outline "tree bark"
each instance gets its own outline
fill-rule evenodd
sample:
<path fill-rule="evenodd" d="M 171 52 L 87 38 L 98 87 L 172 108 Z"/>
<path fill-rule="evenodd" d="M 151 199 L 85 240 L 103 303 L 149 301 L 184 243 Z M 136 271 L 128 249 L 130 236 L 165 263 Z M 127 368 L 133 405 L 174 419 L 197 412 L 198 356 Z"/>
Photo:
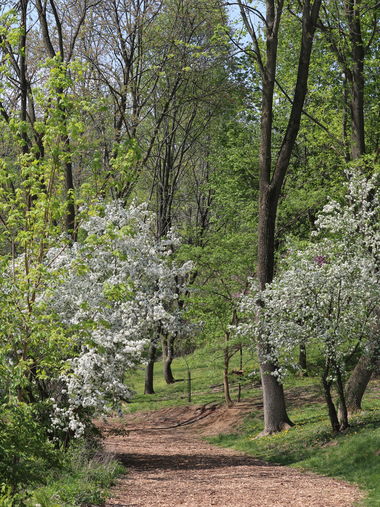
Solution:
<path fill-rule="evenodd" d="M 63 150 L 65 157 L 64 167 L 65 175 L 65 185 L 67 209 L 66 211 L 65 222 L 67 232 L 73 241 L 77 240 L 76 225 L 76 210 L 75 208 L 73 167 L 71 159 L 71 152 L 70 139 L 67 130 L 67 112 L 66 107 L 60 98 L 58 100 L 58 108 L 62 115 L 62 126 L 63 132 L 61 136 L 61 140 L 63 144 Z M 50 1 L 50 5 L 53 11 L 58 39 L 58 49 L 59 53 L 54 48 L 45 6 L 43 6 L 41 0 L 37 0 L 36 6 L 41 27 L 42 35 L 46 50 L 50 58 L 55 58 L 59 55 L 59 61 L 62 66 L 66 66 L 71 59 L 76 39 L 75 35 L 70 44 L 70 51 L 65 62 L 63 31 L 62 33 L 62 20 L 60 19 L 56 4 L 53 0 Z M 78 34 L 80 27 L 84 24 L 86 9 L 79 21 L 74 33 Z M 57 97 L 61 97 L 64 91 L 59 85 L 56 89 Z"/>
<path fill-rule="evenodd" d="M 230 349 L 228 345 L 229 341 L 229 333 L 227 330 L 225 333 L 225 337 L 224 360 L 223 381 L 223 385 L 225 401 L 228 407 L 230 407 L 234 404 L 231 398 L 229 384 L 229 375 L 228 371 L 229 369 L 230 353 Z"/>
<path fill-rule="evenodd" d="M 380 344 L 379 340 L 380 330 L 380 307 L 375 309 L 376 320 L 373 332 L 375 338 L 368 351 L 361 356 L 358 361 L 345 385 L 345 397 L 348 414 L 356 413 L 361 410 L 361 404 L 363 396 L 373 373 L 380 367 Z M 340 420 L 344 416 L 340 406 L 339 409 L 339 416 Z"/>
<path fill-rule="evenodd" d="M 287 127 L 276 162 L 272 178 L 270 178 L 269 155 L 269 147 L 262 144 L 268 142 L 269 128 L 267 116 L 272 116 L 272 110 L 266 111 L 267 104 L 266 91 L 263 92 L 263 120 L 264 134 L 261 147 L 259 230 L 258 261 L 258 277 L 261 289 L 273 280 L 274 268 L 274 246 L 276 218 L 280 194 L 299 130 L 302 111 L 307 90 L 307 85 L 313 40 L 320 8 L 321 0 L 315 0 L 312 5 L 309 0 L 305 0 L 303 9 L 301 45 L 293 103 Z M 292 424 L 287 414 L 283 387 L 273 374 L 276 369 L 276 364 L 261 360 L 260 370 L 262 379 L 264 402 L 264 434 L 283 430 Z M 268 350 L 259 350 L 259 356 L 266 357 Z M 276 58 L 276 52 L 272 50 L 271 58 Z M 278 13 L 271 23 L 275 25 Z M 274 70 L 271 78 L 275 79 Z M 273 101 L 273 93 L 270 101 Z"/>
<path fill-rule="evenodd" d="M 277 368 L 277 364 L 275 362 L 266 360 L 262 358 L 265 348 L 268 353 L 268 345 L 262 345 L 259 349 L 260 369 L 263 393 L 264 415 L 264 430 L 261 432 L 260 436 L 270 435 L 290 428 L 293 424 L 289 418 L 286 409 L 286 405 L 284 392 L 282 384 L 278 382 L 276 374 Z"/>
<path fill-rule="evenodd" d="M 340 432 L 340 426 L 336 409 L 332 398 L 331 391 L 331 381 L 326 380 L 329 372 L 327 367 L 324 372 L 322 376 L 322 383 L 324 391 L 326 401 L 328 408 L 329 416 L 332 428 L 334 433 Z"/>
<path fill-rule="evenodd" d="M 172 372 L 171 365 L 172 365 L 174 348 L 175 335 L 171 335 L 163 337 L 163 370 L 165 382 L 168 384 L 172 384 L 176 382 Z"/>
<path fill-rule="evenodd" d="M 241 373 L 243 374 L 243 347 L 244 346 L 240 345 L 239 350 L 239 368 Z M 238 389 L 237 403 L 241 401 L 241 396 L 242 386 L 239 378 Z"/>
<path fill-rule="evenodd" d="M 347 382 L 345 388 L 346 407 L 349 414 L 357 413 L 362 409 L 361 405 L 363 396 L 376 366 L 376 361 L 374 361 L 372 356 L 365 354 L 360 357 Z M 339 409 L 339 419 L 342 420 L 342 411 L 340 406 Z"/>
<path fill-rule="evenodd" d="M 260 169 L 258 247 L 257 277 L 262 291 L 274 279 L 275 227 L 279 198 L 299 130 L 301 118 L 307 87 L 312 46 L 321 4 L 321 0 L 303 0 L 301 45 L 298 63 L 297 76 L 292 106 L 285 134 L 272 171 L 272 152 L 273 96 L 276 79 L 278 36 L 284 1 L 266 0 L 265 39 L 266 45 L 264 58 L 255 30 L 254 24 L 248 19 L 250 11 L 238 0 L 242 19 L 252 39 L 255 57 L 262 77 L 262 93 L 261 132 L 259 162 Z M 262 380 L 264 404 L 264 435 L 282 430 L 292 424 L 287 415 L 283 388 L 274 375 L 277 364 L 268 360 L 268 343 L 259 343 L 258 347 Z"/>
<path fill-rule="evenodd" d="M 306 347 L 304 343 L 302 343 L 300 344 L 299 353 L 299 365 L 302 371 L 301 374 L 303 376 L 307 376 L 307 356 Z"/>
<path fill-rule="evenodd" d="M 285 398 L 282 384 L 278 383 L 275 373 L 277 366 L 274 362 L 267 359 L 270 347 L 266 342 L 258 344 L 258 352 L 260 363 L 260 369 L 263 393 L 264 413 L 264 429 L 261 435 L 267 435 L 279 432 L 290 427 L 292 423 L 287 415 Z M 278 194 L 274 192 L 267 186 L 262 185 L 261 194 L 259 216 L 258 271 L 258 276 L 261 289 L 265 288 L 266 284 L 271 282 L 273 278 L 274 266 L 274 251 L 275 223 L 278 200 Z"/>
<path fill-rule="evenodd" d="M 352 138 L 351 151 L 353 160 L 357 159 L 365 153 L 365 138 L 364 115 L 364 59 L 365 55 L 364 46 L 362 38 L 360 18 L 360 0 L 350 0 L 345 3 L 346 7 L 346 11 L 349 27 L 349 34 L 351 42 L 351 49 L 352 67 L 349 76 L 351 83 L 351 108 L 352 130 Z"/>
<path fill-rule="evenodd" d="M 348 413 L 345 394 L 342 377 L 340 369 L 336 367 L 336 375 L 337 379 L 336 381 L 338 394 L 339 396 L 339 401 L 340 417 L 338 416 L 340 426 L 340 430 L 345 430 L 348 426 Z"/>
<path fill-rule="evenodd" d="M 148 360 L 146 368 L 145 385 L 144 394 L 155 394 L 153 383 L 154 377 L 154 365 L 156 357 L 157 349 L 155 343 L 151 342 L 148 353 Z"/>

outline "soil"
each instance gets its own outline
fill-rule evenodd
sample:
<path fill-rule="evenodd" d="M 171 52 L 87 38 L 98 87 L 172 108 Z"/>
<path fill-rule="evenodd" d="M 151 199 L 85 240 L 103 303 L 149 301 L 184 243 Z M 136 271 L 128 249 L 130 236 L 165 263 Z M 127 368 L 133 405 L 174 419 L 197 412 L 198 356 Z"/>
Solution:
<path fill-rule="evenodd" d="M 127 474 L 121 478 L 111 492 L 113 496 L 106 502 L 106 507 L 157 507 L 161 506 L 170 507 L 184 506 L 189 507 L 211 506 L 226 507 L 351 507 L 364 496 L 359 489 L 342 481 L 324 477 L 283 466 L 266 463 L 237 451 L 213 446 L 201 440 L 202 436 L 233 432 L 241 423 L 242 417 L 252 409 L 252 402 L 238 404 L 231 408 L 214 404 L 198 407 L 173 407 L 151 412 L 131 414 L 121 418 L 109 419 L 101 425 L 107 450 L 117 455 L 127 468 Z"/>

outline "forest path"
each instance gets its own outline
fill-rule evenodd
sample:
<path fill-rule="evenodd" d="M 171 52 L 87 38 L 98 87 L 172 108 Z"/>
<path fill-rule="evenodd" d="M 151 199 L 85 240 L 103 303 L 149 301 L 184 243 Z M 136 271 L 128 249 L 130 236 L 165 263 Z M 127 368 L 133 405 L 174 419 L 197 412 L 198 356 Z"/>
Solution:
<path fill-rule="evenodd" d="M 351 507 L 363 496 L 357 488 L 341 481 L 302 472 L 296 469 L 266 463 L 234 450 L 216 447 L 201 440 L 200 436 L 216 426 L 228 426 L 236 415 L 232 409 L 211 406 L 202 409 L 198 407 L 179 407 L 146 413 L 134 414 L 102 424 L 102 430 L 106 437 L 106 449 L 115 454 L 127 467 L 128 473 L 119 480 L 111 492 L 112 496 L 106 503 L 106 507 L 175 507 L 179 506 L 192 507 L 214 506 L 223 507 Z"/>

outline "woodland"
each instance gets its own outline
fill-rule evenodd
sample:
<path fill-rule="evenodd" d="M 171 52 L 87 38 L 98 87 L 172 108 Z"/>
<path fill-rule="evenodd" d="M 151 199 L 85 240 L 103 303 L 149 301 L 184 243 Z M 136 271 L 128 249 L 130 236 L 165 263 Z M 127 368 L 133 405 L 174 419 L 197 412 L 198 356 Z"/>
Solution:
<path fill-rule="evenodd" d="M 154 399 L 157 374 L 169 386 L 177 382 L 172 368 L 177 358 L 212 349 L 222 360 L 220 375 L 226 407 L 233 406 L 232 378 L 257 376 L 263 399 L 261 438 L 269 438 L 293 427 L 283 388 L 288 378 L 315 378 L 322 394 L 332 436 L 349 432 L 352 415 L 359 413 L 368 384 L 380 373 L 380 288 L 379 3 L 375 0 L 82 0 L 0 0 L 0 505 L 80 505 L 33 498 L 33 488 L 46 483 L 49 470 L 66 471 L 74 458 L 84 467 L 97 445 L 96 418 L 125 411 L 135 392 L 128 379 L 143 368 L 145 395 Z M 245 353 L 254 359 L 257 371 L 247 371 L 239 360 Z M 120 465 L 110 461 L 106 474 L 111 478 Z"/>

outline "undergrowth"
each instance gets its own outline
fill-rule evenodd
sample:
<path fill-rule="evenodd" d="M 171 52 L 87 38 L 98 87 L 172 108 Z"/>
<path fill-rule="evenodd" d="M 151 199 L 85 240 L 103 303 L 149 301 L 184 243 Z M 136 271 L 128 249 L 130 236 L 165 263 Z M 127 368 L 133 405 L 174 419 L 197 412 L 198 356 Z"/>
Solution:
<path fill-rule="evenodd" d="M 124 467 L 110 456 L 100 451 L 98 446 L 89 446 L 82 442 L 76 442 L 65 454 L 59 466 L 55 467 L 45 474 L 44 484 L 34 488 L 30 487 L 26 490 L 15 494 L 8 488 L 4 486 L 0 492 L 0 507 L 15 507 L 19 506 L 30 507 L 73 507 L 91 505 L 101 505 L 107 497 L 109 488 L 117 476 L 124 472 Z"/>

